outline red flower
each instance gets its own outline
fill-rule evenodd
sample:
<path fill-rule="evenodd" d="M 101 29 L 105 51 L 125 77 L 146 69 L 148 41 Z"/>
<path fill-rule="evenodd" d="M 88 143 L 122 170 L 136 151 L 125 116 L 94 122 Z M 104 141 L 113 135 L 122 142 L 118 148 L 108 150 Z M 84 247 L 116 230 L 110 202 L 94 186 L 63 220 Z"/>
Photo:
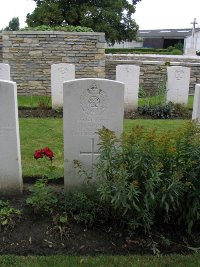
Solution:
<path fill-rule="evenodd" d="M 53 152 L 51 150 L 51 148 L 50 150 L 47 146 L 46 148 L 42 149 L 44 156 L 49 157 L 52 161 L 52 159 L 54 156 Z"/>
<path fill-rule="evenodd" d="M 43 156 L 48 157 L 52 162 L 52 160 L 54 156 L 54 155 L 51 149 L 47 147 L 39 150 L 37 150 L 35 151 L 34 156 L 35 159 L 43 158 Z"/>
<path fill-rule="evenodd" d="M 34 158 L 36 159 L 43 158 L 43 154 L 41 150 L 36 150 L 34 154 Z"/>

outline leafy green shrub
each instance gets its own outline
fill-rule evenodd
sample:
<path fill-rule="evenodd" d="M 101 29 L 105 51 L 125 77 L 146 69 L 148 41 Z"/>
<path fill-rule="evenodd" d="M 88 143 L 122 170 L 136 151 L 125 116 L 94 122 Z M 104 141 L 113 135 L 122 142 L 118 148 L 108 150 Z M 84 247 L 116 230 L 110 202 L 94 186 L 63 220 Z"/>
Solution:
<path fill-rule="evenodd" d="M 91 28 L 79 26 L 68 25 L 64 26 L 55 26 L 39 25 L 41 26 L 33 27 L 26 27 L 22 29 L 19 30 L 26 31 L 57 31 L 74 32 L 93 32 L 93 30 Z"/>
<path fill-rule="evenodd" d="M 180 49 L 176 49 L 176 48 L 172 50 L 171 54 L 174 55 L 182 55 L 183 53 Z"/>
<path fill-rule="evenodd" d="M 183 51 L 184 46 L 182 42 L 179 41 L 179 42 L 174 45 L 174 48 L 179 50 L 182 51 Z"/>
<path fill-rule="evenodd" d="M 97 193 L 95 188 L 91 188 L 92 191 L 81 189 L 83 190 L 75 190 L 71 192 L 64 197 L 64 199 L 61 204 L 65 213 L 72 219 L 80 223 L 86 224 L 91 226 L 92 225 L 96 223 L 101 223 L 106 221 L 108 216 L 108 214 L 106 210 L 106 207 L 100 200 L 99 194 Z"/>
<path fill-rule="evenodd" d="M 183 53 L 183 44 L 180 42 L 177 43 L 173 45 L 175 46 L 170 46 L 166 49 L 171 53 L 169 54 L 173 54 L 176 55 L 174 54 L 180 55 L 178 54 L 182 55 Z"/>
<path fill-rule="evenodd" d="M 52 213 L 53 209 L 55 205 L 58 201 L 57 195 L 55 193 L 48 185 L 47 182 L 49 180 L 45 179 L 38 179 L 35 184 L 29 189 L 32 194 L 26 199 L 26 203 L 33 208 L 34 213 L 38 214 L 39 213 Z"/>
<path fill-rule="evenodd" d="M 174 48 L 173 46 L 169 46 L 167 49 L 167 51 L 172 52 Z"/>
<path fill-rule="evenodd" d="M 189 110 L 189 109 L 186 105 L 178 103 L 175 103 L 173 104 L 175 116 L 179 117 L 190 118 L 191 118 L 191 110 Z"/>
<path fill-rule="evenodd" d="M 17 222 L 21 219 L 22 213 L 22 211 L 18 209 L 11 207 L 9 201 L 6 201 L 0 200 L 0 232 L 1 232 L 3 228 L 5 230 L 9 228 L 13 228 Z"/>
<path fill-rule="evenodd" d="M 99 130 L 100 139 L 100 152 L 99 161 L 97 165 L 97 171 L 99 178 L 98 190 L 101 200 L 110 204 L 110 210 L 115 211 L 117 220 L 127 225 L 133 230 L 139 228 L 149 232 L 153 226 L 167 223 L 177 227 L 190 233 L 195 229 L 198 229 L 200 221 L 200 185 L 199 181 L 200 171 L 200 140 L 199 129 L 195 123 L 191 122 L 177 131 L 159 134 L 154 130 L 147 131 L 140 127 L 133 128 L 131 132 L 124 134 L 121 138 L 117 138 L 113 132 L 106 129 Z"/>

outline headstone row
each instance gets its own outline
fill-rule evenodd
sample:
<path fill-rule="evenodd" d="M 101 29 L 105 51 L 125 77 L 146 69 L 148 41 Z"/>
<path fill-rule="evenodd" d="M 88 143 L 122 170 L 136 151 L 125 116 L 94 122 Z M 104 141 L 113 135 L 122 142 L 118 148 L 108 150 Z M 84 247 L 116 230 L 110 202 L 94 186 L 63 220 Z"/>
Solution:
<path fill-rule="evenodd" d="M 188 100 L 189 87 L 190 77 L 190 68 L 177 66 L 169 66 L 167 68 L 166 101 L 176 103 L 187 104 Z M 116 80 L 125 84 L 124 102 L 125 106 L 125 111 L 132 111 L 137 110 L 138 106 L 139 83 L 140 67 L 135 65 L 118 65 L 116 68 Z M 60 63 L 58 64 L 51 64 L 51 87 L 52 109 L 63 108 L 63 84 L 65 81 L 74 80 L 75 78 L 75 64 Z M 10 81 L 10 67 L 8 64 L 0 63 L 0 79 Z"/>
<path fill-rule="evenodd" d="M 119 136 L 123 130 L 124 101 L 130 108 L 130 103 L 128 102 L 129 96 L 133 99 L 133 93 L 129 93 L 129 88 L 135 88 L 138 93 L 139 67 L 135 66 L 118 66 L 117 70 L 117 74 L 123 82 L 100 79 L 94 79 L 90 78 L 67 81 L 59 81 L 66 79 L 65 72 L 70 70 L 74 73 L 74 68 L 63 65 L 63 76 L 57 73 L 59 89 L 62 95 L 64 130 L 64 169 L 65 191 L 82 183 L 82 179 L 74 166 L 74 160 L 78 160 L 83 168 L 88 171 L 93 179 L 96 178 L 94 164 L 97 162 L 99 138 L 97 133 L 98 129 L 105 127 L 115 132 Z M 0 80 L 0 174 L 0 193 L 20 193 L 22 190 L 22 177 L 20 147 L 17 99 L 17 88 L 16 83 L 4 80 Z M 185 101 L 188 94 L 188 88 L 186 91 L 186 76 L 189 80 L 189 69 L 180 69 L 180 67 L 171 67 L 174 69 L 168 69 L 170 79 L 174 79 L 173 83 L 168 82 L 168 93 L 173 85 L 178 91 L 178 88 L 183 91 L 177 95 L 173 94 L 174 100 L 180 100 Z M 196 85 L 193 118 L 200 116 L 200 85 Z M 59 66 L 52 66 L 52 72 L 62 72 L 62 68 L 56 68 Z M 169 99 L 170 93 L 167 94 Z"/>
<path fill-rule="evenodd" d="M 124 84 L 119 82 L 102 79 L 80 79 L 72 81 L 64 82 L 63 88 L 63 104 L 64 108 L 63 112 L 64 128 L 64 171 L 65 189 L 68 190 L 73 187 L 81 184 L 82 180 L 79 174 L 74 167 L 74 160 L 79 160 L 83 168 L 91 173 L 92 178 L 95 179 L 94 165 L 98 154 L 98 148 L 99 138 L 97 133 L 98 129 L 105 127 L 116 132 L 117 136 L 121 134 L 123 129 L 124 99 Z M 20 148 L 18 116 L 17 97 L 17 84 L 13 82 L 0 80 L 0 170 L 0 194 L 16 194 L 22 192 L 22 174 Z"/>
<path fill-rule="evenodd" d="M 190 75 L 190 68 L 186 67 L 172 66 L 167 68 L 166 101 L 169 102 L 187 104 L 188 100 L 189 89 Z M 139 81 L 140 70 L 140 66 L 130 65 L 118 65 L 116 68 L 116 80 L 125 83 L 125 93 L 124 97 L 125 109 L 127 111 L 132 111 L 137 110 L 138 106 Z"/>

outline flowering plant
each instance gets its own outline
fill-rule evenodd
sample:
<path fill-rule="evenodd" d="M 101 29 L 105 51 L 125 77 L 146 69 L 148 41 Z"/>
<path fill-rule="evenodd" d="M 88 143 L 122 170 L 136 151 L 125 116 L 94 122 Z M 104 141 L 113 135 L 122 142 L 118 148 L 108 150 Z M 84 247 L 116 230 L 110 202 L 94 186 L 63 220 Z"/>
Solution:
<path fill-rule="evenodd" d="M 43 173 L 45 170 L 45 175 L 42 177 L 48 177 L 48 180 L 52 180 L 61 177 L 59 168 L 55 166 L 52 165 L 53 160 L 54 158 L 54 154 L 52 150 L 48 147 L 46 147 L 41 149 L 35 150 L 34 155 L 34 157 L 36 160 L 40 158 L 45 158 L 50 159 L 51 164 L 49 165 L 51 166 L 43 166 Z"/>
<path fill-rule="evenodd" d="M 35 151 L 34 156 L 35 159 L 43 158 L 44 156 L 50 159 L 51 160 L 51 164 L 54 156 L 54 155 L 51 149 L 47 147 L 44 148 L 39 150 L 37 150 Z"/>

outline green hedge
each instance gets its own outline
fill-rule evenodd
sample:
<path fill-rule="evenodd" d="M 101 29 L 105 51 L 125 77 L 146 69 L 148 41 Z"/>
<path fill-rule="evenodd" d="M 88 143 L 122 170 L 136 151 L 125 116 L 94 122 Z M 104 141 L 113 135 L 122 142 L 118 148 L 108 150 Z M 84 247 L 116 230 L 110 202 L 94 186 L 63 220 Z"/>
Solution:
<path fill-rule="evenodd" d="M 67 25 L 65 26 L 53 26 L 55 27 L 51 26 L 41 25 L 42 26 L 32 27 L 26 27 L 22 29 L 19 30 L 26 31 L 57 31 L 74 32 L 93 32 L 93 30 L 91 28 L 78 26 Z"/>
<path fill-rule="evenodd" d="M 170 52 L 168 49 L 164 49 L 146 48 L 106 48 L 105 51 L 106 54 L 152 54 L 175 55 L 175 54 L 180 55 L 182 54 L 182 51 L 177 49 L 170 50 Z"/>

